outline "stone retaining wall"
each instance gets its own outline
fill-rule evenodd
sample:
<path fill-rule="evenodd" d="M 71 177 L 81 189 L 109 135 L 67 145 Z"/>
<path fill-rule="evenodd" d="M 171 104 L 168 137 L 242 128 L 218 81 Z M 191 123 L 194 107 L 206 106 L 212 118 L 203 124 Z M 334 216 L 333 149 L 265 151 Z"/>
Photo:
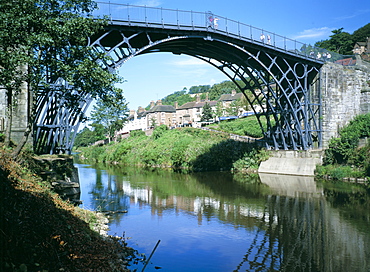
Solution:
<path fill-rule="evenodd" d="M 323 147 L 326 148 L 329 142 L 332 137 L 338 137 L 340 128 L 348 124 L 356 115 L 363 114 L 370 112 L 370 65 L 359 63 L 355 66 L 344 66 L 332 63 L 327 63 L 322 67 L 321 72 L 322 107 L 323 119 Z"/>

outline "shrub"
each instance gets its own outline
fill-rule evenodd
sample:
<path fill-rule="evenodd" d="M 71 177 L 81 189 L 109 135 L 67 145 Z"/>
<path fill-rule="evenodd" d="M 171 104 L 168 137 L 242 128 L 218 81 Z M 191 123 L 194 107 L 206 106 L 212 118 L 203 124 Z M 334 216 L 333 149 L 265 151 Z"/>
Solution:
<path fill-rule="evenodd" d="M 142 130 L 134 130 L 130 132 L 130 137 L 137 137 L 146 136 L 145 132 Z"/>
<path fill-rule="evenodd" d="M 168 127 L 165 125 L 161 125 L 157 127 L 156 127 L 153 132 L 152 137 L 155 139 L 157 139 L 162 136 L 163 133 L 167 130 L 168 130 Z"/>

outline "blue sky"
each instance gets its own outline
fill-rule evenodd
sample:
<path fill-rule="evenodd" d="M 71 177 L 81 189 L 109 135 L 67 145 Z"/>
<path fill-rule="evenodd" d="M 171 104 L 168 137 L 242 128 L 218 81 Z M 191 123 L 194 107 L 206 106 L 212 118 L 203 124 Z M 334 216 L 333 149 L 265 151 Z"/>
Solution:
<path fill-rule="evenodd" d="M 370 22 L 370 0 L 354 0 L 350 1 L 338 0 L 310 0 L 304 1 L 298 0 L 294 1 L 290 0 L 233 0 L 229 1 L 191 0 L 114 0 L 110 3 L 142 5 L 172 9 L 200 11 L 201 12 L 212 11 L 214 14 L 257 27 L 301 42 L 313 44 L 317 41 L 329 38 L 332 30 L 342 28 L 347 32 L 351 33 Z M 212 85 L 228 79 L 215 68 L 194 58 L 182 55 L 176 55 L 164 53 L 155 53 L 132 58 L 119 69 L 119 74 L 127 81 L 119 86 L 123 90 L 130 109 L 136 109 L 140 106 L 146 107 L 152 100 L 160 99 L 173 92 L 182 90 L 184 87 L 189 88 L 194 85 Z"/>

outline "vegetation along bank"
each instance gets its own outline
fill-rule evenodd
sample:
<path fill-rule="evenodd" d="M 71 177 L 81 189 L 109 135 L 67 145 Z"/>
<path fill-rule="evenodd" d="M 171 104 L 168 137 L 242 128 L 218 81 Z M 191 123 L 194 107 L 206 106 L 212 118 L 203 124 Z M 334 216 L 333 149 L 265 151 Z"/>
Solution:
<path fill-rule="evenodd" d="M 228 171 L 232 170 L 237 171 L 248 170 L 253 171 L 257 170 L 260 161 L 268 158 L 268 153 L 254 143 L 238 141 L 228 138 L 230 134 L 192 128 L 186 128 L 168 129 L 166 126 L 162 125 L 155 128 L 151 136 L 146 136 L 143 131 L 132 131 L 130 137 L 117 143 L 113 142 L 107 145 L 99 146 L 80 147 L 78 150 L 83 158 L 100 162 L 114 162 L 129 165 L 136 165 L 148 167 L 161 167 L 166 168 L 181 169 L 189 171 Z"/>
<path fill-rule="evenodd" d="M 50 189 L 50 184 L 44 181 L 35 173 L 29 170 L 37 168 L 33 163 L 32 157 L 23 153 L 18 158 L 18 162 L 11 158 L 11 149 L 6 149 L 0 142 L 0 271 L 108 271 L 128 271 L 128 265 L 133 261 L 139 261 L 137 252 L 131 248 L 127 247 L 124 239 L 103 235 L 98 232 L 102 225 L 102 215 L 82 209 L 62 200 L 59 196 Z"/>
<path fill-rule="evenodd" d="M 341 129 L 337 138 L 332 138 L 329 144 L 329 148 L 325 150 L 325 152 L 322 166 L 317 166 L 316 171 L 316 176 L 325 178 L 329 177 L 340 180 L 348 178 L 362 178 L 366 177 L 369 181 L 370 173 L 370 142 L 368 139 L 370 136 L 370 113 L 356 116 L 349 124 Z"/>

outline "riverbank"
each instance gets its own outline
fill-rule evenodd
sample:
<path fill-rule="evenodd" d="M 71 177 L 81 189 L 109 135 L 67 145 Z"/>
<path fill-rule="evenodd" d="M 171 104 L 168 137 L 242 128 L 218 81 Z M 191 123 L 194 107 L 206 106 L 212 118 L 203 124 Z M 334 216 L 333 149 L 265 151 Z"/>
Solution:
<path fill-rule="evenodd" d="M 94 146 L 84 147 L 79 149 L 81 157 L 92 161 L 116 163 L 126 165 L 134 165 L 148 167 L 155 167 L 168 168 L 193 172 L 212 171 L 244 171 L 247 169 L 252 172 L 257 170 L 260 162 L 268 158 L 268 152 L 260 147 L 255 143 L 250 143 L 229 139 L 229 134 L 192 128 L 181 128 L 169 130 L 164 126 L 159 126 L 153 132 L 152 136 L 147 136 L 141 131 L 132 133 L 130 137 L 119 142 L 101 146 Z"/>
<path fill-rule="evenodd" d="M 0 199 L 0 212 L 1 216 L 0 235 L 1 240 L 0 249 L 0 271 L 112 271 L 129 271 L 128 266 L 129 262 L 135 255 L 135 251 L 127 246 L 124 239 L 107 236 L 104 230 L 106 223 L 101 215 L 82 209 L 62 200 L 57 194 L 50 190 L 50 186 L 44 182 L 38 175 L 11 159 L 8 152 L 0 147 L 0 178 L 1 182 Z M 21 160 L 31 163 L 32 159 L 28 157 Z"/>

